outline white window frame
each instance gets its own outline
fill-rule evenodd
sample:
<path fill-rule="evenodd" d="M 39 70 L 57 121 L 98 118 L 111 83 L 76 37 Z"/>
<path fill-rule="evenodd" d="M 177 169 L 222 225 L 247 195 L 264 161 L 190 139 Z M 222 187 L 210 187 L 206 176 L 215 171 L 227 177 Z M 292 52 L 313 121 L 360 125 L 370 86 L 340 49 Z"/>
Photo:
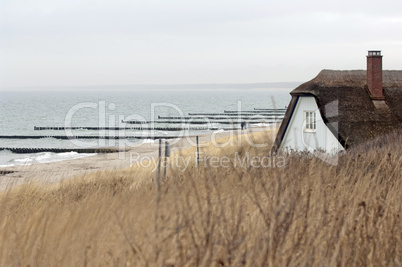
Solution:
<path fill-rule="evenodd" d="M 316 112 L 314 111 L 304 111 L 304 132 L 316 132 L 317 125 Z"/>

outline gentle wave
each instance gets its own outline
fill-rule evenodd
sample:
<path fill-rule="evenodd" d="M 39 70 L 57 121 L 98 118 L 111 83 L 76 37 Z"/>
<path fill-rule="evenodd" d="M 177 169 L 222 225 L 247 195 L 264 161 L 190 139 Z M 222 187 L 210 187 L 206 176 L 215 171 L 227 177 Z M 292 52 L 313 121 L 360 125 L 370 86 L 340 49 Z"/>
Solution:
<path fill-rule="evenodd" d="M 142 143 L 154 143 L 158 142 L 158 140 L 152 139 L 144 139 Z"/>
<path fill-rule="evenodd" d="M 14 154 L 14 157 L 6 162 L 1 162 L 4 163 L 0 165 L 0 167 L 6 167 L 15 166 L 28 165 L 46 163 L 62 161 L 67 160 L 78 159 L 96 155 L 96 153 L 88 153 L 66 152 L 62 153 L 44 152 L 39 153 L 29 154 Z"/>

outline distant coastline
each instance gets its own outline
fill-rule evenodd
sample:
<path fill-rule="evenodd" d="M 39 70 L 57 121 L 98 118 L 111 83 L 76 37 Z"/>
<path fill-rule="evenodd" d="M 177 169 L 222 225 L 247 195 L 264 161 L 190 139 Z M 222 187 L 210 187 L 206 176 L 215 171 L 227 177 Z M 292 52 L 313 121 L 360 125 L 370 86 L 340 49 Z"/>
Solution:
<path fill-rule="evenodd" d="M 80 90 L 84 89 L 91 90 L 214 90 L 219 89 L 223 90 L 228 89 L 242 90 L 263 89 L 287 89 L 291 88 L 293 89 L 300 85 L 303 82 L 277 82 L 273 83 L 215 83 L 193 84 L 144 84 L 122 85 L 106 85 L 64 86 L 43 86 L 21 87 L 0 87 L 0 91 L 19 90 L 17 91 L 34 90 L 42 91 L 51 90 Z"/>

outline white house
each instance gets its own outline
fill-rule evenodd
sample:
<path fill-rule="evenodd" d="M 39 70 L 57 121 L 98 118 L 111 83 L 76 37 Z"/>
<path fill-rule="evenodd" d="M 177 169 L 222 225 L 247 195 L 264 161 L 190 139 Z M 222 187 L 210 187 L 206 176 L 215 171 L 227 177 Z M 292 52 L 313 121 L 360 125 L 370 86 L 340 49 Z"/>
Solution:
<path fill-rule="evenodd" d="M 306 150 L 312 152 L 318 149 L 336 153 L 345 149 L 324 122 L 319 111 L 316 101 L 314 97 L 306 95 L 297 97 L 292 116 L 290 118 L 279 149 L 285 149 L 287 150 L 292 149 L 298 151 Z"/>
<path fill-rule="evenodd" d="M 382 71 L 382 57 L 380 51 L 369 51 L 367 58 L 367 71 L 361 70 L 340 71 L 330 70 L 323 70 L 312 80 L 301 85 L 291 92 L 292 98 L 278 132 L 273 148 L 274 152 L 280 150 L 287 151 L 291 150 L 300 151 L 324 151 L 331 154 L 340 152 L 352 146 L 366 142 L 378 136 L 383 135 L 402 128 L 402 71 Z"/>

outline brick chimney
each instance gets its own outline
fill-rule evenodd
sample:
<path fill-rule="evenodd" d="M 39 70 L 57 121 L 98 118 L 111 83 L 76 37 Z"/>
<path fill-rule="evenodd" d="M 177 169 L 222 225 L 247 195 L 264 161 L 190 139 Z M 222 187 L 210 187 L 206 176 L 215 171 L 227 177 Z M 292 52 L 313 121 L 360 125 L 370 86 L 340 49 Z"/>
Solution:
<path fill-rule="evenodd" d="M 369 52 L 368 50 L 367 63 L 367 83 L 371 98 L 374 100 L 384 100 L 385 98 L 383 93 L 382 82 L 382 58 L 381 51 L 375 50 L 377 51 L 370 50 Z"/>

